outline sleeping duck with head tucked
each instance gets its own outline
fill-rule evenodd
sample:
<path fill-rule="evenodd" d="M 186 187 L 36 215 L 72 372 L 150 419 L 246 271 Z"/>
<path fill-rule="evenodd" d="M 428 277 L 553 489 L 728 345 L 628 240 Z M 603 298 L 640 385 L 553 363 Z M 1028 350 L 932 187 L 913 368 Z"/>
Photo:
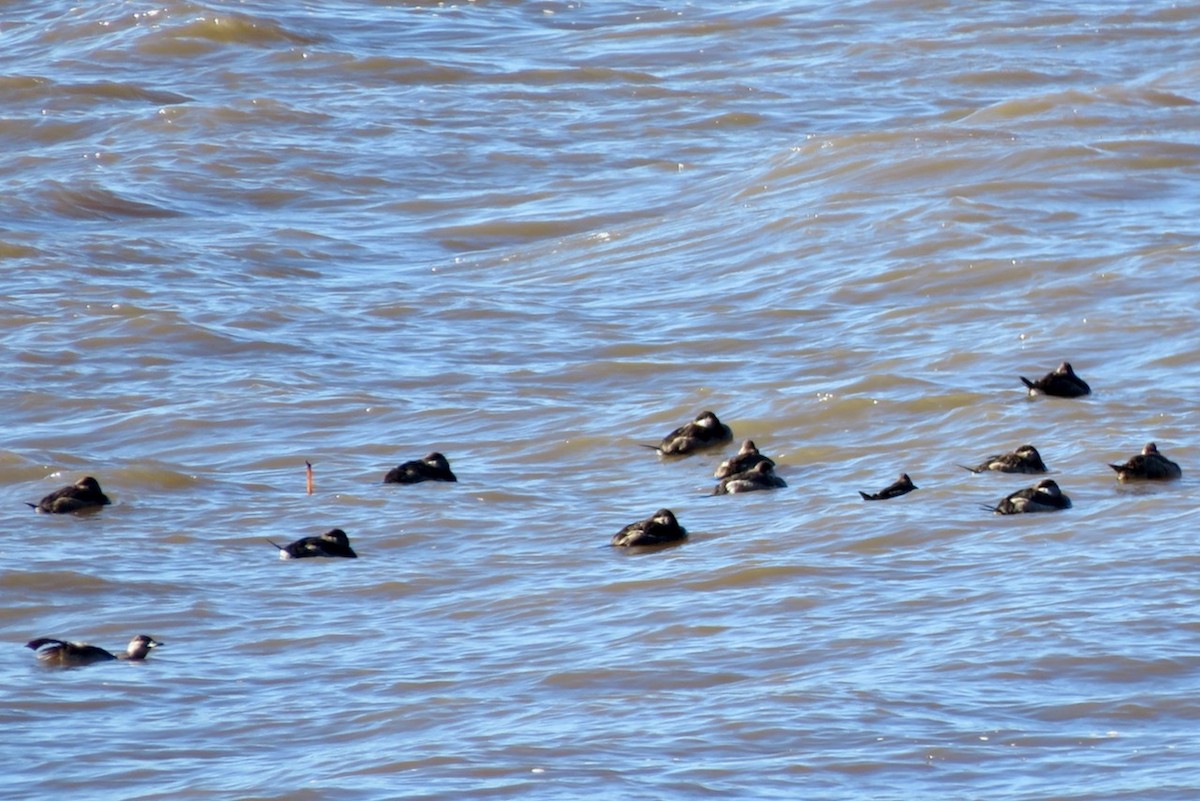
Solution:
<path fill-rule="evenodd" d="M 1075 373 L 1071 364 L 1064 361 L 1056 368 L 1041 378 L 1032 381 L 1023 376 L 1019 376 L 1020 380 L 1024 383 L 1030 396 L 1043 395 L 1067 398 L 1072 398 L 1085 396 L 1091 393 L 1090 386 Z"/>
<path fill-rule="evenodd" d="M 332 557 L 357 558 L 357 554 L 350 546 L 348 535 L 341 528 L 336 528 L 317 536 L 304 537 L 283 547 L 268 539 L 270 544 L 279 549 L 280 559 L 295 559 L 317 557 Z"/>
<path fill-rule="evenodd" d="M 985 505 L 984 508 L 1000 515 L 1057 511 L 1072 508 L 1072 502 L 1061 490 L 1058 484 L 1053 479 L 1043 479 L 1034 486 L 1016 491 L 1007 496 L 994 506 Z"/>
<path fill-rule="evenodd" d="M 94 509 L 110 504 L 110 500 L 102 491 L 98 482 L 94 477 L 86 476 L 74 484 L 59 489 L 45 496 L 37 503 L 26 503 L 39 513 L 62 514 Z"/>
<path fill-rule="evenodd" d="M 644 446 L 657 450 L 662 456 L 681 456 L 721 445 L 732 441 L 732 432 L 729 426 L 723 424 L 712 411 L 704 411 L 692 421 L 675 429 L 665 436 L 658 445 L 648 445 Z"/>
<path fill-rule="evenodd" d="M 1117 479 L 1122 482 L 1133 481 L 1158 481 L 1179 479 L 1183 475 L 1180 466 L 1162 455 L 1153 441 L 1145 445 L 1140 453 L 1131 457 L 1122 464 L 1108 464 L 1117 474 Z"/>
<path fill-rule="evenodd" d="M 647 519 L 627 525 L 612 537 L 611 545 L 617 547 L 635 548 L 665 545 L 682 542 L 687 539 L 687 532 L 678 522 L 671 510 L 663 508 Z"/>
<path fill-rule="evenodd" d="M 384 483 L 412 484 L 428 481 L 434 481 L 457 482 L 457 477 L 451 470 L 449 463 L 445 456 L 439 452 L 431 452 L 419 460 L 407 461 L 392 469 L 385 475 Z"/>
<path fill-rule="evenodd" d="M 1027 444 L 1019 447 L 1011 452 L 990 456 L 976 467 L 971 467 L 964 465 L 959 466 L 974 473 L 981 473 L 987 471 L 1034 474 L 1047 472 L 1047 468 L 1036 448 Z"/>
<path fill-rule="evenodd" d="M 714 474 L 714 478 L 723 479 L 750 470 L 760 463 L 767 463 L 772 469 L 775 465 L 774 461 L 761 453 L 755 443 L 749 439 L 745 439 L 742 443 L 737 454 L 720 463 Z"/>
<path fill-rule="evenodd" d="M 714 489 L 713 495 L 735 494 L 748 492 L 783 488 L 787 486 L 786 482 L 774 473 L 773 464 L 768 460 L 759 462 L 749 469 L 729 476 L 721 480 Z"/>

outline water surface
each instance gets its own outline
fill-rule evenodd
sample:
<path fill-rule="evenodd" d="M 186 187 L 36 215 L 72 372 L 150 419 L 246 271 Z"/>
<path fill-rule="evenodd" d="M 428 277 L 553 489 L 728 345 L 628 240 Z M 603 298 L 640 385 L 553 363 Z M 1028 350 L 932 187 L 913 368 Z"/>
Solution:
<path fill-rule="evenodd" d="M 1188 799 L 1197 795 L 1197 462 L 1196 234 L 1200 5 L 1172 3 L 857 2 L 838 5 L 570 3 L 98 3 L 78 7 L 52 1 L 0 9 L 0 256 L 7 269 L 0 309 L 7 435 L 0 457 L 0 496 L 12 515 L 0 552 L 3 796 L 36 799 L 48 789 L 95 798 L 788 798 Z M 773 457 L 788 489 L 711 498 L 713 468 L 737 447 L 667 462 L 642 447 L 708 408 Z M 959 469 L 1029 441 L 1037 446 L 1075 508 L 1054 514 L 1002 519 L 981 509 L 1033 480 Z M 22 643 L 50 635 L 116 648 L 140 631 L 167 643 L 146 663 L 44 671 Z M 630 555 L 605 547 L 612 533 L 666 506 L 692 533 L 687 545 Z M 94 515 L 36 516 L 23 505 L 83 475 L 96 475 L 114 502 Z M 1109 468 L 1151 441 L 1184 467 L 1180 483 L 1120 487 Z M 361 558 L 280 562 L 269 545 L 340 526 Z M 1096 391 L 1083 400 L 1027 399 L 1017 376 L 1037 377 L 1067 358 Z M 458 484 L 382 486 L 386 469 L 435 449 L 449 456 Z M 921 489 L 892 502 L 861 502 L 904 470 Z M 316 493 L 305 495 L 304 461 L 315 465 Z"/>

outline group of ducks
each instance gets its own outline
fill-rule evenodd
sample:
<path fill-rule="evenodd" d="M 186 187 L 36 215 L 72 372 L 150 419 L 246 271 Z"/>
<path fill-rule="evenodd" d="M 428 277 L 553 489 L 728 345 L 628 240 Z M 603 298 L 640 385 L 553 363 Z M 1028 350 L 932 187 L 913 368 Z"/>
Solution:
<path fill-rule="evenodd" d="M 139 634 L 132 638 L 125 651 L 113 653 L 94 645 L 51 638 L 37 638 L 25 645 L 35 651 L 40 662 L 52 667 L 79 667 L 107 661 L 120 660 L 140 662 L 145 660 L 151 649 L 161 646 L 161 642 L 147 635 Z M 66 514 L 97 509 L 111 503 L 95 477 L 86 476 L 75 483 L 52 492 L 36 503 L 27 504 L 39 512 L 51 514 Z M 324 557 L 357 558 L 346 533 L 339 527 L 318 536 L 303 538 L 284 546 L 268 541 L 279 550 L 281 559 Z M 434 451 L 421 459 L 406 462 L 387 472 L 383 483 L 412 484 L 430 480 L 458 482 L 445 456 Z"/>
<path fill-rule="evenodd" d="M 1053 511 L 1070 508 L 1072 503 L 1053 479 L 1043 479 L 1033 486 L 1012 493 L 995 506 L 983 506 L 998 514 L 1009 514 Z M 1183 475 L 1180 466 L 1159 453 L 1155 443 L 1146 443 L 1141 452 L 1121 464 L 1108 464 L 1116 472 L 1118 481 L 1158 481 L 1179 479 Z M 1030 395 L 1045 395 L 1066 398 L 1079 398 L 1091 393 L 1090 386 L 1075 373 L 1069 362 L 1063 362 L 1056 368 L 1035 382 L 1020 376 Z M 972 471 L 995 470 L 1003 472 L 1039 473 L 1048 470 L 1034 447 L 1026 445 L 1011 453 L 993 457 Z"/>
<path fill-rule="evenodd" d="M 774 462 L 760 453 L 752 440 L 745 440 L 737 455 L 722 463 L 715 474 L 721 480 L 713 494 L 723 494 L 773 489 L 787 486 L 783 480 L 774 474 Z M 671 432 L 654 448 L 663 456 L 679 456 L 722 445 L 732 440 L 732 431 L 709 410 L 691 422 Z M 612 545 L 622 547 L 647 547 L 682 542 L 688 536 L 670 509 L 663 508 L 645 520 L 630 524 L 613 536 Z M 1070 508 L 1072 503 L 1053 479 L 1043 479 L 1033 486 L 1014 491 L 994 505 L 983 505 L 984 509 L 1002 515 L 1055 511 Z M 1163 456 L 1152 441 L 1142 451 L 1121 464 L 1110 464 L 1120 482 L 1178 480 L 1182 474 L 1179 465 Z M 1019 376 L 1031 396 L 1042 395 L 1077 399 L 1091 393 L 1090 386 L 1075 373 L 1070 363 L 1064 362 L 1040 379 L 1032 380 Z M 992 471 L 1005 473 L 1038 474 L 1049 471 L 1033 445 L 1023 445 L 1011 452 L 991 456 L 975 467 L 959 466 L 974 473 Z M 894 483 L 875 493 L 858 492 L 863 499 L 869 501 L 893 499 L 918 489 L 907 473 L 902 473 Z"/>
<path fill-rule="evenodd" d="M 774 473 L 775 462 L 761 453 L 753 441 L 746 439 L 735 455 L 720 463 L 713 477 L 719 480 L 712 493 L 718 495 L 785 488 L 787 483 Z M 70 667 L 114 660 L 143 661 L 152 649 L 163 644 L 146 635 L 136 635 L 125 651 L 114 654 L 92 645 L 49 638 L 34 639 L 27 644 L 44 664 Z M 679 457 L 731 443 L 733 432 L 712 411 L 704 411 L 692 421 L 671 431 L 656 445 L 645 445 L 665 457 Z M 688 534 L 670 509 L 662 508 L 644 520 L 627 525 L 612 537 L 611 545 L 624 548 L 648 548 L 686 541 Z M 1043 479 L 1033 486 L 1021 489 L 984 508 L 997 514 L 1045 512 L 1071 508 L 1071 502 L 1053 479 Z M 28 505 L 43 513 L 62 514 L 96 509 L 110 503 L 95 477 L 87 476 Z M 1163 456 L 1152 442 L 1122 464 L 1110 464 L 1120 482 L 1179 479 L 1182 474 L 1179 465 Z M 270 541 L 283 559 L 318 557 L 358 558 L 345 531 L 336 528 L 317 536 L 305 537 L 284 546 Z M 433 451 L 421 459 L 406 462 L 386 472 L 384 483 L 412 484 L 428 481 L 458 482 L 444 454 Z M 1036 448 L 1024 444 L 1013 451 L 988 457 L 976 467 L 959 466 L 976 474 L 989 471 L 1023 474 L 1047 473 L 1047 468 Z M 1070 364 L 1066 362 L 1035 382 L 1020 376 L 1030 394 L 1073 398 L 1090 394 L 1090 387 L 1075 374 Z M 905 472 L 892 484 L 876 493 L 858 492 L 864 500 L 887 500 L 918 489 Z"/>
<path fill-rule="evenodd" d="M 272 545 L 278 549 L 281 559 L 293 559 L 315 557 L 330 557 L 357 558 L 357 554 L 350 545 L 348 535 L 339 527 L 319 535 L 302 538 L 285 546 L 267 540 Z M 413 484 L 429 481 L 457 482 L 457 478 L 444 455 L 439 452 L 431 452 L 421 459 L 405 462 L 389 471 L 384 478 L 384 483 Z"/>

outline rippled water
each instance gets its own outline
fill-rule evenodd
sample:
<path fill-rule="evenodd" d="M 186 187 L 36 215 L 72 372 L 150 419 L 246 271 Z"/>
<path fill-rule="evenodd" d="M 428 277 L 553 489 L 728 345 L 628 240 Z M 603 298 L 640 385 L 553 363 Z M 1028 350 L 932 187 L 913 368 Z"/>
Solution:
<path fill-rule="evenodd" d="M 845 4 L 492 2 L 446 4 L 50 3 L 0 7 L 0 253 L 7 281 L 0 307 L 7 421 L 0 485 L 11 529 L 0 545 L 1 795 L 147 798 L 845 798 L 1191 799 L 1200 791 L 1195 522 L 1200 347 L 1196 342 L 1200 4 L 859 2 Z M 642 447 L 708 408 L 776 459 L 787 490 L 711 498 L 713 467 L 735 448 L 664 463 Z M 1075 508 L 1013 520 L 980 509 L 1032 480 L 958 469 L 1028 441 L 1036 444 Z M 46 671 L 22 644 L 55 635 L 117 648 L 141 631 L 165 642 L 147 663 Z M 665 505 L 692 533 L 685 546 L 629 555 L 606 547 L 613 532 Z M 35 516 L 23 504 L 90 473 L 115 501 L 95 515 Z M 1184 480 L 1163 486 L 1118 486 L 1109 468 L 1153 440 L 1184 468 Z M 338 526 L 348 531 L 361 559 L 280 562 L 265 539 L 290 540 Z M 1038 376 L 1068 358 L 1096 392 L 1080 401 L 1026 398 L 1017 375 Z M 450 457 L 458 485 L 382 486 L 386 469 L 435 449 Z M 892 502 L 861 502 L 904 470 L 921 489 Z M 304 461 L 315 465 L 316 493 L 305 495 Z"/>

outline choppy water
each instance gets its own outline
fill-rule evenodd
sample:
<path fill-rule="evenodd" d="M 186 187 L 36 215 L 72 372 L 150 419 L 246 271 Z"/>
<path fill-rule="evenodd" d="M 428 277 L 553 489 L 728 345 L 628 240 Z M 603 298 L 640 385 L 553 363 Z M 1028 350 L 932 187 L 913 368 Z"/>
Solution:
<path fill-rule="evenodd" d="M 1200 5 L 1193 3 L 856 2 L 851 4 L 502 2 L 442 4 L 50 3 L 0 6 L 0 240 L 5 424 L 0 496 L 11 517 L 0 547 L 0 795 L 146 798 L 792 798 L 1189 799 L 1200 793 L 1196 506 L 1200 435 L 1196 208 L 1200 199 Z M 734 449 L 667 463 L 640 447 L 708 408 L 777 459 L 785 491 L 710 497 L 713 465 Z M 1031 480 L 957 469 L 1025 442 L 1036 444 L 1075 506 L 1067 512 L 1009 520 L 979 509 Z M 116 648 L 140 631 L 166 642 L 147 663 L 41 670 L 23 643 L 58 635 Z M 638 556 L 604 547 L 615 530 L 666 505 L 692 533 L 686 546 Z M 35 516 L 22 504 L 89 473 L 98 477 L 115 504 L 89 516 Z M 1108 467 L 1152 440 L 1185 468 L 1182 482 L 1121 488 Z M 360 560 L 280 562 L 264 539 L 291 540 L 337 526 L 349 532 Z M 1027 400 L 1016 375 L 1038 376 L 1068 358 L 1096 392 L 1084 401 Z M 381 486 L 386 469 L 437 448 L 451 459 L 458 485 Z M 887 504 L 860 501 L 905 470 L 921 489 Z M 316 494 L 304 495 L 304 461 L 316 467 Z"/>

